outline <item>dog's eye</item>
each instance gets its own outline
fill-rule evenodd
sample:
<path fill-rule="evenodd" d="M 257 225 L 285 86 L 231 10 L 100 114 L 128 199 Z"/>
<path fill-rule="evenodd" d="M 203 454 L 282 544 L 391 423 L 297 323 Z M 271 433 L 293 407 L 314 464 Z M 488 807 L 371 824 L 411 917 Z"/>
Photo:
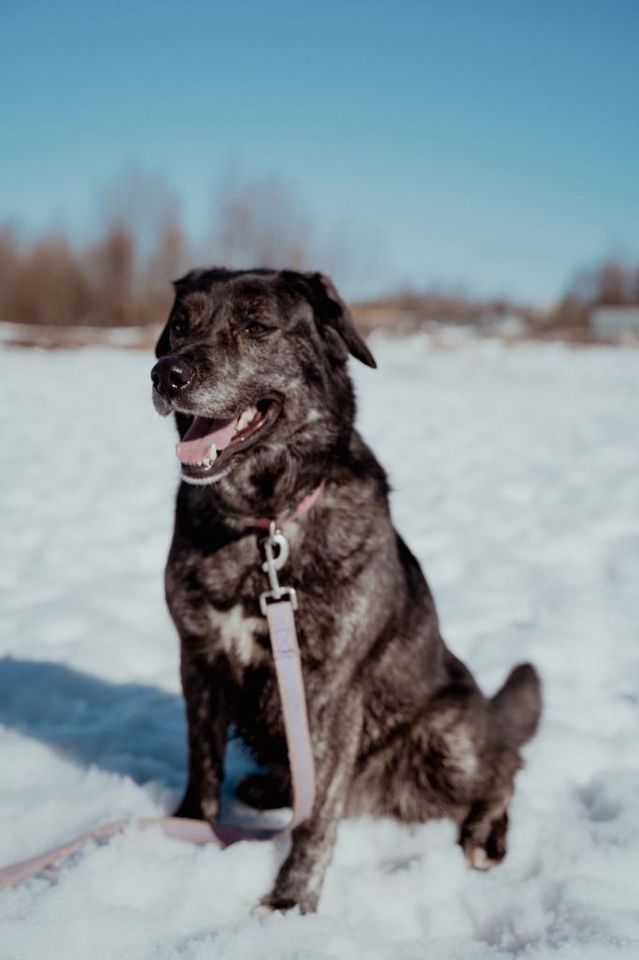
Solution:
<path fill-rule="evenodd" d="M 269 332 L 269 328 L 266 326 L 256 321 L 250 321 L 245 328 L 245 333 L 251 338 L 256 339 L 260 338 Z"/>
<path fill-rule="evenodd" d="M 181 336 L 185 335 L 188 329 L 188 321 L 184 314 L 178 314 L 173 315 L 171 322 L 171 331 L 177 336 Z"/>

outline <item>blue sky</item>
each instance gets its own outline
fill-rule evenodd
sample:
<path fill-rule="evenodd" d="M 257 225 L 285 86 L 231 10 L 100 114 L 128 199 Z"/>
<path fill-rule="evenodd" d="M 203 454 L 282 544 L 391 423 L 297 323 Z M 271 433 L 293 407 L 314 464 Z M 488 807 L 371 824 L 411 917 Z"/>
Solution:
<path fill-rule="evenodd" d="M 205 234 L 215 192 L 230 176 L 248 179 L 275 177 L 287 185 L 323 236 L 342 235 L 368 269 L 334 269 L 347 294 L 359 295 L 402 283 L 465 286 L 469 291 L 546 302 L 561 292 L 574 270 L 612 252 L 639 259 L 639 4 L 636 0 L 501 2 L 325 1 L 321 3 L 287 2 L 61 3 L 4 0 L 0 48 L 2 148 L 0 187 L 0 219 L 13 221 L 28 232 L 59 225 L 82 237 L 96 227 L 99 197 L 124 169 L 146 170 L 166 180 L 182 202 L 191 232 Z"/>

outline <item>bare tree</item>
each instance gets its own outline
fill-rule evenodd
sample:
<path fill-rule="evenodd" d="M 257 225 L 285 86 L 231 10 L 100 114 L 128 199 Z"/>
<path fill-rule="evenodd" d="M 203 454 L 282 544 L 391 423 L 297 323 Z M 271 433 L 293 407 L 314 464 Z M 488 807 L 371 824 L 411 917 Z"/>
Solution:
<path fill-rule="evenodd" d="M 81 322 L 90 305 L 91 295 L 80 260 L 71 249 L 65 237 L 59 234 L 52 234 L 37 241 L 33 248 L 19 259 L 13 285 L 11 306 L 9 316 L 24 322 L 50 325 L 61 324 L 75 324 Z"/>
<path fill-rule="evenodd" d="M 15 312 L 15 297 L 17 277 L 20 269 L 21 255 L 18 244 L 18 240 L 15 229 L 11 225 L 7 225 L 0 230 L 0 319 L 17 319 Z"/>
<path fill-rule="evenodd" d="M 620 261 L 610 260 L 601 266 L 597 272 L 597 281 L 596 302 L 605 305 L 620 305 L 627 301 L 629 282 L 626 269 Z"/>
<path fill-rule="evenodd" d="M 101 322 L 114 323 L 158 323 L 165 314 L 171 301 L 171 283 L 186 266 L 187 246 L 182 226 L 179 204 L 171 191 L 162 179 L 139 171 L 128 171 L 120 177 L 105 190 L 102 200 L 103 215 L 108 224 L 106 233 L 92 254 Z"/>
<path fill-rule="evenodd" d="M 274 178 L 225 187 L 219 199 L 215 218 L 216 224 L 213 237 L 213 246 L 216 259 L 229 267 L 244 268 L 257 265 L 276 268 L 284 266 L 293 269 L 303 269 L 312 267 L 311 229 L 309 219 L 286 188 Z"/>
<path fill-rule="evenodd" d="M 164 224 L 157 238 L 157 242 L 148 259 L 146 266 L 145 306 L 143 322 L 154 322 L 168 311 L 173 294 L 171 282 L 184 272 L 188 264 L 188 245 L 179 218 L 171 214 Z"/>
<path fill-rule="evenodd" d="M 91 318 L 92 322 L 102 325 L 122 325 L 136 321 L 134 297 L 134 241 L 131 233 L 126 224 L 119 222 L 112 225 L 91 252 L 87 260 L 95 302 Z"/>
<path fill-rule="evenodd" d="M 639 269 L 635 266 L 629 266 L 619 257 L 610 257 L 598 265 L 578 271 L 569 285 L 565 295 L 550 315 L 551 325 L 561 328 L 586 331 L 589 327 L 591 309 L 597 306 L 617 306 L 639 303 Z"/>

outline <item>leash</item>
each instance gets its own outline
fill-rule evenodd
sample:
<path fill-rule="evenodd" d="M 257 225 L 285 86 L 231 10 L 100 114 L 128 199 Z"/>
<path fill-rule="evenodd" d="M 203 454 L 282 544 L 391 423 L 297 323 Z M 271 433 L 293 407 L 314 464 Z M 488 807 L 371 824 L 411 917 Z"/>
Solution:
<path fill-rule="evenodd" d="M 315 792 L 315 775 L 301 662 L 294 615 L 298 607 L 296 591 L 279 583 L 278 573 L 285 564 L 289 555 L 288 541 L 274 521 L 258 521 L 258 527 L 268 523 L 268 535 L 262 541 L 265 557 L 262 567 L 268 578 L 270 588 L 259 595 L 260 609 L 267 620 L 275 670 L 282 707 L 293 793 L 293 807 L 291 821 L 283 828 L 243 827 L 175 817 L 162 817 L 115 821 L 90 830 L 68 843 L 45 853 L 0 869 L 0 890 L 16 885 L 57 866 L 75 853 L 88 841 L 104 842 L 133 824 L 141 828 L 159 827 L 166 836 L 198 844 L 214 843 L 223 848 L 241 840 L 268 840 L 288 833 L 309 816 L 312 810 Z M 290 520 L 297 519 L 315 503 L 323 488 L 323 483 L 302 501 Z"/>

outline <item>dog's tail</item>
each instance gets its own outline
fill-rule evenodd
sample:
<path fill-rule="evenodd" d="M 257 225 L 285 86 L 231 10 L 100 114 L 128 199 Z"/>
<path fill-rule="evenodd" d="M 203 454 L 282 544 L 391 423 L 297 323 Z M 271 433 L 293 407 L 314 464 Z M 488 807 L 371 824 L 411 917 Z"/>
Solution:
<path fill-rule="evenodd" d="M 529 663 L 519 665 L 512 670 L 504 684 L 491 701 L 494 716 L 501 738 L 510 745 L 516 748 L 521 746 L 531 739 L 537 729 L 542 709 L 541 684 L 537 670 Z"/>

